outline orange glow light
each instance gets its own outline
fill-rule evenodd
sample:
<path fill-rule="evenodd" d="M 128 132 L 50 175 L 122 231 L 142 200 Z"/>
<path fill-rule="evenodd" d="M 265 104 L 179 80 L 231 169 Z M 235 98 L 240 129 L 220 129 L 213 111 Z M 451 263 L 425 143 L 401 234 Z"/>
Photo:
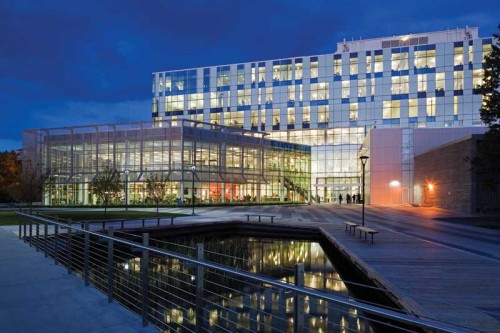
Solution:
<path fill-rule="evenodd" d="M 432 191 L 433 191 L 434 185 L 430 183 L 428 185 L 429 190 Z"/>

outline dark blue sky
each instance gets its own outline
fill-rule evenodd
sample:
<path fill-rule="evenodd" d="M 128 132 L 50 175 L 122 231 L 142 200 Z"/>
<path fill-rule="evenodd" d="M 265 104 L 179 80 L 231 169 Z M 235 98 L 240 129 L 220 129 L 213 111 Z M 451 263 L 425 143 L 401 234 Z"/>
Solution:
<path fill-rule="evenodd" d="M 21 148 L 22 129 L 79 125 L 84 124 L 149 120 L 151 109 L 151 72 L 157 71 L 335 52 L 337 41 L 345 39 L 371 38 L 468 26 L 480 27 L 480 37 L 491 36 L 500 20 L 500 0 L 454 1 L 408 1 L 260 0 L 189 0 L 111 1 L 101 0 L 47 1 L 1 0 L 0 6 L 0 151 Z"/>

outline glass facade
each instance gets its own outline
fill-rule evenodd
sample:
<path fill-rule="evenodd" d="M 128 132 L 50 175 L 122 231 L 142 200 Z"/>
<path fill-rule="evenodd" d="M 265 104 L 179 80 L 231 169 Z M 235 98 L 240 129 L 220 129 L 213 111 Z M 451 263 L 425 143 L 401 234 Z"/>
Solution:
<path fill-rule="evenodd" d="M 153 119 L 188 119 L 194 112 L 206 122 L 243 128 L 257 132 L 269 132 L 271 137 L 288 142 L 312 145 L 311 183 L 313 188 L 313 198 L 321 202 L 336 202 L 339 193 L 359 194 L 360 174 L 356 154 L 367 133 L 374 128 L 469 127 L 482 125 L 479 114 L 482 99 L 476 88 L 480 82 L 484 58 L 491 50 L 491 38 L 479 39 L 477 27 L 454 30 L 338 43 L 337 52 L 330 54 L 227 65 L 185 70 L 153 73 L 153 105 L 158 105 L 153 114 Z M 192 100 L 197 100 L 196 109 L 190 110 L 188 103 Z M 178 88 L 173 84 L 175 76 Z"/>
<path fill-rule="evenodd" d="M 24 132 L 24 157 L 52 174 L 54 181 L 44 195 L 45 204 L 69 205 L 96 204 L 96 197 L 88 190 L 89 184 L 96 174 L 108 167 L 120 172 L 124 182 L 128 170 L 127 186 L 128 196 L 131 204 L 143 204 L 148 198 L 144 182 L 150 173 L 160 173 L 168 176 L 169 183 L 168 192 L 184 203 L 189 203 L 193 194 L 192 184 L 194 179 L 194 196 L 199 203 L 232 202 L 262 202 L 283 201 L 306 202 L 310 197 L 311 146 L 279 141 L 265 138 L 263 133 L 188 120 L 179 119 L 175 121 L 158 121 L 151 123 L 114 124 L 64 128 L 30 130 Z M 197 168 L 192 172 L 193 165 Z"/>

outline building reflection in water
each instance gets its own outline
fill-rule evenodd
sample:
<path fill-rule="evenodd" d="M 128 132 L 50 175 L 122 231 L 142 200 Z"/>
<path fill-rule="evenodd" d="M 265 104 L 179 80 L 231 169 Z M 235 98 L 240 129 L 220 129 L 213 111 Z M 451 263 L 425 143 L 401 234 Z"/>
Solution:
<path fill-rule="evenodd" d="M 294 269 L 296 263 L 304 263 L 305 272 L 304 283 L 306 287 L 329 292 L 337 296 L 349 297 L 349 291 L 318 242 L 236 237 L 229 239 L 207 239 L 193 238 L 182 240 L 186 246 L 181 246 L 166 242 L 160 242 L 164 248 L 170 250 L 175 246 L 177 251 L 189 255 L 194 255 L 193 244 L 203 243 L 205 260 L 277 279 L 290 284 L 295 284 Z M 204 278 L 203 314 L 202 318 L 204 330 L 212 331 L 293 332 L 294 294 L 253 281 L 245 281 L 206 268 Z M 158 297 L 153 301 L 155 318 L 165 325 L 161 328 L 167 332 L 189 332 L 195 329 L 197 317 L 196 315 L 195 268 L 178 260 L 162 257 L 150 258 L 151 281 L 150 294 Z M 359 318 L 355 310 L 342 306 L 330 304 L 320 299 L 313 299 L 306 296 L 304 304 L 306 332 L 342 332 L 355 331 L 372 332 L 371 328 L 365 328 L 365 321 Z M 140 258 L 133 258 L 124 263 L 121 272 L 129 274 L 140 274 Z"/>

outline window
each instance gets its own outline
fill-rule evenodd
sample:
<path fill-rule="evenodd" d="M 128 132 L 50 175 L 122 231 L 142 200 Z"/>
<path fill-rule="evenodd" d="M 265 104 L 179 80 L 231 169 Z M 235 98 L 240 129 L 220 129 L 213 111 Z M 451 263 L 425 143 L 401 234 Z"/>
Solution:
<path fill-rule="evenodd" d="M 318 61 L 312 61 L 311 64 L 310 74 L 310 78 L 317 78 L 318 76 Z"/>
<path fill-rule="evenodd" d="M 257 68 L 253 67 L 251 69 L 251 79 L 252 83 L 255 83 L 256 81 L 256 69 Z"/>
<path fill-rule="evenodd" d="M 414 61 L 415 68 L 434 68 L 436 63 L 435 54 L 435 50 L 424 50 L 422 51 L 415 51 L 415 63 Z"/>
<path fill-rule="evenodd" d="M 436 91 L 444 91 L 445 89 L 445 73 L 436 73 Z"/>
<path fill-rule="evenodd" d="M 358 118 L 358 103 L 351 103 L 349 106 L 349 120 L 352 121 L 356 121 Z"/>
<path fill-rule="evenodd" d="M 362 79 L 358 80 L 358 97 L 365 97 L 366 95 L 366 79 Z"/>
<path fill-rule="evenodd" d="M 223 107 L 224 94 L 222 92 L 216 93 L 218 92 L 211 92 L 210 95 L 210 107 L 213 108 Z"/>
<path fill-rule="evenodd" d="M 271 87 L 267 87 L 269 88 L 265 88 L 266 94 L 266 104 L 269 104 L 273 102 L 273 88 Z"/>
<path fill-rule="evenodd" d="M 400 118 L 400 102 L 399 100 L 395 100 L 393 101 L 383 101 L 383 119 L 395 119 Z"/>
<path fill-rule="evenodd" d="M 408 116 L 411 117 L 418 117 L 418 99 L 409 99 L 409 112 Z"/>
<path fill-rule="evenodd" d="M 483 83 L 483 69 L 473 70 L 473 89 L 478 89 Z"/>
<path fill-rule="evenodd" d="M 303 85 L 301 84 L 298 85 L 299 89 L 299 101 L 302 101 L 303 97 Z"/>
<path fill-rule="evenodd" d="M 453 115 L 456 116 L 458 115 L 458 105 L 459 107 L 458 100 L 458 96 L 454 96 L 454 100 L 453 103 L 454 107 L 453 111 L 454 109 Z"/>
<path fill-rule="evenodd" d="M 375 55 L 374 70 L 375 73 L 382 72 L 383 70 L 383 55 Z"/>
<path fill-rule="evenodd" d="M 482 47 L 482 60 L 483 64 L 485 62 L 485 58 L 491 54 L 492 50 L 492 45 L 490 44 L 483 44 Z"/>
<path fill-rule="evenodd" d="M 273 112 L 272 116 L 273 122 L 273 126 L 279 126 L 280 124 L 280 109 L 273 109 L 272 112 Z"/>
<path fill-rule="evenodd" d="M 305 124 L 309 124 L 310 122 L 310 107 L 303 107 L 302 112 L 302 123 Z"/>
<path fill-rule="evenodd" d="M 287 86 L 287 91 L 288 101 L 292 102 L 295 101 L 295 86 L 293 85 L 289 85 L 291 86 Z"/>
<path fill-rule="evenodd" d="M 237 105 L 239 106 L 243 106 L 250 105 L 251 103 L 251 91 L 252 90 L 248 89 L 237 90 Z"/>
<path fill-rule="evenodd" d="M 172 89 L 172 83 L 170 75 L 169 77 L 168 75 L 165 79 L 165 90 L 166 92 L 170 92 Z"/>
<path fill-rule="evenodd" d="M 462 46 L 460 47 L 454 47 L 454 66 L 463 65 L 463 48 Z"/>
<path fill-rule="evenodd" d="M 210 123 L 217 125 L 220 124 L 220 113 L 218 112 L 216 113 L 210 113 Z"/>
<path fill-rule="evenodd" d="M 294 124 L 295 124 L 295 108 L 287 108 L 287 122 L 289 125 Z"/>
<path fill-rule="evenodd" d="M 177 95 L 175 96 L 166 96 L 166 111 L 180 111 L 184 110 L 184 103 L 185 95 Z"/>
<path fill-rule="evenodd" d="M 275 64 L 274 66 L 273 64 L 273 82 L 279 81 L 280 79 L 280 66 L 279 64 Z"/>
<path fill-rule="evenodd" d="M 434 117 L 436 114 L 436 108 L 435 101 L 435 97 L 430 97 L 432 98 L 427 98 L 426 103 L 426 112 L 427 116 L 432 117 Z"/>
<path fill-rule="evenodd" d="M 375 79 L 373 78 L 371 78 L 371 88 L 370 86 L 371 92 L 371 96 L 374 96 L 375 90 Z"/>
<path fill-rule="evenodd" d="M 251 113 L 251 126 L 253 127 L 258 126 L 258 110 L 252 110 Z"/>
<path fill-rule="evenodd" d="M 303 75 L 303 64 L 301 63 L 295 63 L 295 79 L 298 80 L 302 79 Z"/>
<path fill-rule="evenodd" d="M 342 98 L 349 98 L 350 96 L 350 81 L 342 81 Z"/>
<path fill-rule="evenodd" d="M 229 68 L 217 68 L 217 87 L 225 86 L 229 86 L 230 84 L 230 72 Z"/>
<path fill-rule="evenodd" d="M 322 83 L 315 83 L 311 84 L 310 89 L 311 100 L 325 100 L 329 98 L 329 94 L 328 90 L 329 84 L 325 82 L 320 82 Z"/>
<path fill-rule="evenodd" d="M 427 89 L 427 74 L 419 74 L 417 78 L 418 82 L 417 83 L 418 92 L 425 92 Z"/>
<path fill-rule="evenodd" d="M 338 59 L 334 59 L 333 66 L 333 71 L 334 75 L 342 75 L 342 59 L 340 58 Z"/>
<path fill-rule="evenodd" d="M 409 85 L 408 80 L 409 80 L 408 76 L 396 76 L 391 78 L 392 83 L 391 88 L 391 93 L 394 94 L 407 94 L 409 90 Z"/>
<path fill-rule="evenodd" d="M 258 88 L 258 103 L 259 105 L 262 104 L 262 100 L 264 99 L 263 93 L 263 89 L 262 88 Z"/>
<path fill-rule="evenodd" d="M 408 52 L 405 52 L 401 53 L 393 53 L 391 56 L 391 70 L 394 71 L 407 70 L 408 68 Z"/>
<path fill-rule="evenodd" d="M 280 75 L 279 79 L 283 81 L 288 81 L 292 79 L 292 67 L 291 63 L 287 64 L 284 64 L 280 65 Z"/>
<path fill-rule="evenodd" d="M 238 68 L 237 71 L 237 84 L 239 85 L 243 85 L 245 82 L 245 77 L 244 68 Z"/>
<path fill-rule="evenodd" d="M 455 71 L 454 74 L 454 90 L 463 90 L 463 71 Z"/>
<path fill-rule="evenodd" d="M 371 55 L 367 55 L 366 58 L 366 73 L 371 73 L 372 58 Z"/>
<path fill-rule="evenodd" d="M 188 109 L 190 110 L 199 109 L 203 109 L 203 94 L 201 93 L 197 93 L 199 94 L 189 94 L 188 97 Z"/>
<path fill-rule="evenodd" d="M 318 109 L 318 122 L 321 123 L 326 123 L 329 121 L 328 112 L 328 106 L 319 106 Z"/>
<path fill-rule="evenodd" d="M 468 54 L 469 64 L 472 64 L 474 60 L 473 45 L 469 45 Z"/>
<path fill-rule="evenodd" d="M 354 75 L 358 74 L 358 57 L 353 57 L 349 59 L 350 69 L 350 75 Z"/>
<path fill-rule="evenodd" d="M 224 124 L 225 126 L 238 127 L 242 128 L 243 126 L 243 111 L 235 111 L 231 112 L 224 112 Z"/>
<path fill-rule="evenodd" d="M 265 82 L 265 75 L 266 77 L 265 73 L 266 71 L 265 64 L 259 64 L 259 69 L 258 67 L 259 73 L 259 82 Z"/>

